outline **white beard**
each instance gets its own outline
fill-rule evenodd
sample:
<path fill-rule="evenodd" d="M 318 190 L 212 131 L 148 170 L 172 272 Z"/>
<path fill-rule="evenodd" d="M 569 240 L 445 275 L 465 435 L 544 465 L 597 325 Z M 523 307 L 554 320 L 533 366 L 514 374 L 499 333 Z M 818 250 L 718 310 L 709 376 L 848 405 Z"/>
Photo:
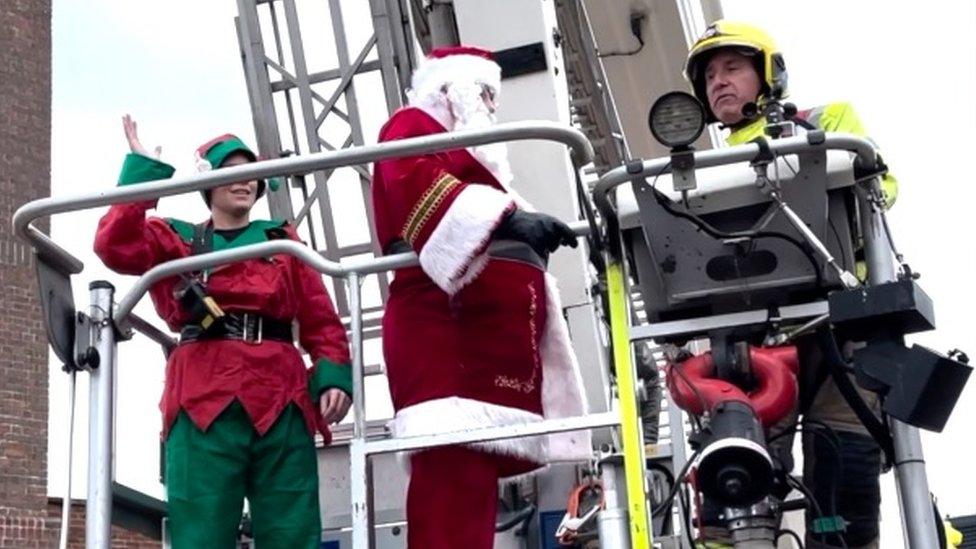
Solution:
<path fill-rule="evenodd" d="M 481 97 L 482 89 L 479 83 L 455 83 L 447 86 L 447 92 L 436 91 L 424 97 L 415 96 L 410 98 L 413 106 L 421 109 L 443 125 L 448 131 L 482 129 L 493 127 L 498 121 Z M 511 186 L 514 177 L 508 158 L 506 146 L 503 142 L 466 148 L 470 154 L 490 172 L 522 209 L 535 211 Z"/>
<path fill-rule="evenodd" d="M 448 87 L 446 96 L 454 119 L 454 126 L 452 130 L 467 130 L 484 129 L 492 127 L 497 124 L 497 119 L 485 103 L 481 96 L 482 89 L 479 83 L 470 84 L 453 84 Z M 469 147 L 468 151 L 491 172 L 494 177 L 509 191 L 513 176 L 507 154 L 507 146 L 503 143 L 491 144 Z"/>

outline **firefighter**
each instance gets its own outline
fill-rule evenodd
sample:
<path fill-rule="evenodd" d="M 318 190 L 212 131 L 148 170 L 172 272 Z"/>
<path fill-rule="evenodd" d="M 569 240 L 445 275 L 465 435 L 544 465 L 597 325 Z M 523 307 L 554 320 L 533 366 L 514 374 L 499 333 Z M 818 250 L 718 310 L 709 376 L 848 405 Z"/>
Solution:
<path fill-rule="evenodd" d="M 837 436 L 837 450 L 827 438 L 805 432 L 803 438 L 804 482 L 812 490 L 822 510 L 834 505 L 841 520 L 808 517 L 806 548 L 840 547 L 838 536 L 843 536 L 846 547 L 878 548 L 879 534 L 881 451 L 849 405 L 832 379 L 827 378 L 825 361 L 818 345 L 811 337 L 798 341 L 801 360 L 801 402 L 810 402 L 806 410 L 798 410 L 808 422 L 826 424 Z M 786 64 L 783 56 L 768 33 L 750 24 L 722 20 L 713 23 L 690 49 L 684 74 L 691 83 L 695 94 L 705 107 L 707 121 L 719 123 L 731 132 L 726 140 L 729 145 L 742 144 L 764 136 L 767 120 L 745 106 L 768 100 L 780 100 L 788 95 Z M 854 109 L 848 103 L 833 103 L 797 112 L 792 120 L 798 131 L 817 129 L 865 136 L 865 131 Z M 891 207 L 897 195 L 897 181 L 888 173 L 881 181 L 885 205 Z M 788 471 L 793 466 L 788 437 L 785 443 L 773 448 Z M 877 414 L 879 410 L 877 395 L 859 389 L 860 395 Z"/>

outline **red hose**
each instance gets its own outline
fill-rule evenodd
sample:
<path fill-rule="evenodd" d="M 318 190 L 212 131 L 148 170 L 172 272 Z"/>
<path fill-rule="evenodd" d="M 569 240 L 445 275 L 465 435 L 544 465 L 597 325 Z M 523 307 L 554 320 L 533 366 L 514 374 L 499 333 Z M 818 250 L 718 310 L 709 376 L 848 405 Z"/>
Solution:
<path fill-rule="evenodd" d="M 722 401 L 740 401 L 749 404 L 757 414 L 763 426 L 767 428 L 786 417 L 795 406 L 798 394 L 797 375 L 799 364 L 795 346 L 769 347 L 753 347 L 749 350 L 752 373 L 757 387 L 747 392 L 727 381 L 715 378 L 715 368 L 710 352 L 690 358 L 678 364 L 670 365 L 666 371 L 668 387 L 676 404 L 685 411 L 697 415 L 710 411 Z"/>

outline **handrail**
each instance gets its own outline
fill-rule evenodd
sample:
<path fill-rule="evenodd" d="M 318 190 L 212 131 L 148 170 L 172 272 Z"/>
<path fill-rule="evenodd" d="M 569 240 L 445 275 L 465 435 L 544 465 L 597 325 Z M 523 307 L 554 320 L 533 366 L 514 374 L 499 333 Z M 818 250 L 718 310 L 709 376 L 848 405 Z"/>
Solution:
<path fill-rule="evenodd" d="M 593 160 L 593 149 L 586 137 L 578 130 L 547 121 L 530 121 L 499 124 L 488 129 L 466 130 L 405 139 L 335 151 L 326 151 L 299 156 L 261 161 L 188 176 L 177 177 L 149 185 L 127 185 L 93 193 L 59 198 L 49 197 L 30 202 L 20 207 L 13 216 L 14 233 L 31 245 L 47 262 L 59 266 L 66 272 L 77 273 L 83 271 L 84 263 L 59 246 L 31 223 L 44 216 L 121 203 L 147 200 L 213 188 L 238 181 L 306 173 L 393 158 L 502 142 L 537 139 L 553 141 L 567 145 L 571 151 L 571 158 L 577 169 Z"/>
<path fill-rule="evenodd" d="M 129 325 L 136 331 L 142 334 L 162 347 L 164 355 L 168 356 L 177 345 L 178 341 L 173 337 L 168 335 L 160 329 L 148 321 L 131 312 L 128 315 Z"/>
<path fill-rule="evenodd" d="M 419 264 L 417 253 L 407 252 L 376 258 L 361 259 L 340 263 L 328 260 L 301 243 L 290 240 L 275 240 L 267 242 L 255 244 L 167 261 L 154 267 L 139 277 L 122 299 L 118 301 L 114 317 L 117 324 L 124 325 L 130 316 L 132 310 L 153 284 L 165 278 L 188 272 L 198 271 L 229 263 L 278 254 L 288 254 L 301 260 L 322 274 L 338 278 L 345 278 L 354 273 L 364 275 L 417 265 Z M 577 221 L 569 224 L 576 234 L 582 236 L 589 233 L 589 227 L 585 221 Z"/>
<path fill-rule="evenodd" d="M 835 133 L 809 132 L 803 135 L 766 141 L 771 153 L 781 155 L 820 150 L 847 150 L 857 155 L 857 164 L 867 168 L 874 167 L 878 160 L 875 145 L 868 139 L 845 133 Z M 615 219 L 615 210 L 609 199 L 610 191 L 622 184 L 637 178 L 661 175 L 672 172 L 671 157 L 660 157 L 651 160 L 637 161 L 616 168 L 603 175 L 595 185 L 593 191 L 594 202 L 604 219 Z M 753 160 L 760 154 L 760 146 L 754 142 L 725 148 L 694 152 L 694 165 L 696 169 L 712 167 Z M 636 168 L 640 161 L 640 170 Z"/>

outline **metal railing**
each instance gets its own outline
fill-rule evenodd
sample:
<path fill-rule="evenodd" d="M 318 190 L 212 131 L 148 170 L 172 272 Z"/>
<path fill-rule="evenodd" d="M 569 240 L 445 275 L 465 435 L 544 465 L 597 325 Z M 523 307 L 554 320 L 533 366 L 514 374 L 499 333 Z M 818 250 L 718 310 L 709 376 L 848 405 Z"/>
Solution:
<path fill-rule="evenodd" d="M 619 415 L 614 412 L 550 420 L 523 425 L 486 428 L 397 439 L 366 440 L 362 319 L 360 288 L 363 276 L 417 264 L 416 253 L 407 253 L 366 260 L 336 263 L 296 242 L 278 240 L 174 260 L 158 265 L 142 275 L 112 311 L 113 289 L 107 282 L 94 282 L 91 287 L 93 344 L 100 354 L 100 366 L 91 369 L 91 391 L 87 547 L 97 549 L 108 547 L 111 520 L 112 402 L 117 327 L 126 328 L 143 322 L 131 313 L 136 304 L 156 281 L 177 274 L 274 254 L 289 254 L 303 261 L 321 273 L 346 280 L 350 296 L 353 385 L 353 437 L 350 443 L 353 547 L 371 547 L 371 488 L 369 480 L 369 460 L 372 455 L 456 444 L 530 436 L 619 425 Z M 30 202 L 16 211 L 13 218 L 14 232 L 34 247 L 40 261 L 59 266 L 63 272 L 75 274 L 83 270 L 83 263 L 31 224 L 44 216 L 209 189 L 237 181 L 298 174 L 392 158 L 501 142 L 533 139 L 559 142 L 569 147 L 576 170 L 593 160 L 593 149 L 580 131 L 547 122 L 523 122 L 498 125 L 489 129 L 446 133 L 304 156 L 264 161 L 146 184 L 127 185 L 96 193 L 63 198 L 47 198 Z M 573 227 L 579 235 L 587 233 L 586 223 L 580 222 Z"/>
<path fill-rule="evenodd" d="M 873 144 L 867 139 L 848 134 L 834 133 L 810 132 L 804 135 L 766 141 L 772 155 L 783 155 L 820 150 L 847 150 L 857 155 L 856 165 L 871 169 L 877 162 L 877 152 Z M 593 189 L 594 203 L 605 219 L 616 219 L 615 209 L 610 200 L 609 193 L 618 186 L 638 178 L 655 177 L 671 173 L 672 167 L 671 157 L 660 157 L 645 161 L 637 161 L 614 169 L 603 175 Z M 725 148 L 694 152 L 694 169 L 713 167 L 754 160 L 760 154 L 761 150 L 759 145 L 754 142 Z M 812 141 L 810 136 L 819 136 L 816 140 Z"/>

